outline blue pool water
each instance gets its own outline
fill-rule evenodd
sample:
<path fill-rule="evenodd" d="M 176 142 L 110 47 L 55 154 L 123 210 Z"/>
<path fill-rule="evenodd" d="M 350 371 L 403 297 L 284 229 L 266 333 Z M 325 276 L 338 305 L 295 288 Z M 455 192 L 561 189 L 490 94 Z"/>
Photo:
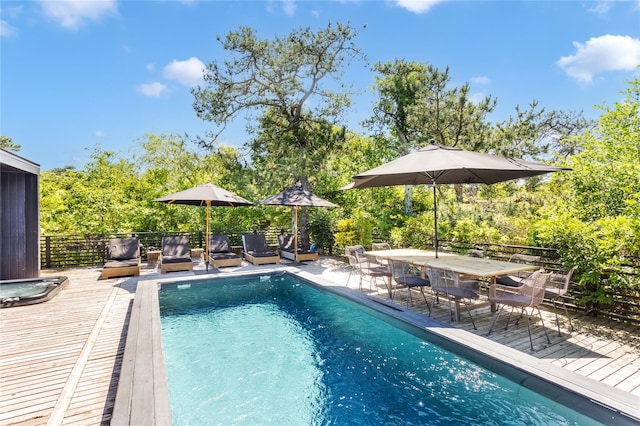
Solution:
<path fill-rule="evenodd" d="M 270 277 L 253 277 L 164 285 L 159 293 L 163 341 L 173 425 L 237 424 L 310 425 L 403 425 L 454 424 L 574 425 L 595 424 L 593 420 L 539 395 L 469 361 L 400 329 L 342 298 L 307 285 L 289 275 Z"/>

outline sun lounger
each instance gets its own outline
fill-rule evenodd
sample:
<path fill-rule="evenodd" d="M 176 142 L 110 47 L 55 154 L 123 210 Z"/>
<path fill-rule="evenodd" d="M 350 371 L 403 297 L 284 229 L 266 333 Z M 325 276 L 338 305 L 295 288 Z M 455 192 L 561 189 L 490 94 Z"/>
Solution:
<path fill-rule="evenodd" d="M 227 235 L 211 235 L 209 238 L 208 254 L 209 258 L 209 262 L 213 267 L 217 268 L 235 266 L 241 266 L 242 262 L 241 256 L 233 252 L 230 247 Z"/>
<path fill-rule="evenodd" d="M 253 233 L 255 234 L 247 234 L 243 236 L 244 255 L 246 260 L 254 265 L 271 264 L 271 263 L 278 264 L 280 263 L 280 257 L 277 252 L 270 250 L 266 242 L 266 237 L 262 234 Z"/>
<path fill-rule="evenodd" d="M 190 255 L 189 240 L 189 236 L 167 236 L 162 238 L 161 265 L 161 273 L 163 274 L 168 272 L 181 271 L 193 271 L 193 263 Z"/>
<path fill-rule="evenodd" d="M 131 276 L 140 276 L 140 246 L 138 238 L 134 237 L 127 238 L 111 238 L 107 247 L 107 260 L 103 267 L 101 278 L 106 279 L 114 277 Z"/>
<path fill-rule="evenodd" d="M 279 252 L 281 257 L 287 259 L 294 261 L 300 262 L 305 261 L 314 261 L 318 260 L 318 254 L 302 247 L 298 246 L 297 255 L 296 255 L 294 246 L 295 246 L 294 236 L 291 234 L 280 234 L 278 236 Z"/>

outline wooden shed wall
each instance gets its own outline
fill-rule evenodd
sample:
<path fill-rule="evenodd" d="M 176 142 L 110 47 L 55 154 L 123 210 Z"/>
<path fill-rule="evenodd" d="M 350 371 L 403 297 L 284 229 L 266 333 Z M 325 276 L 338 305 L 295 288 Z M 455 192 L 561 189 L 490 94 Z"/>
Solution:
<path fill-rule="evenodd" d="M 0 171 L 0 280 L 27 278 L 34 278 L 39 276 L 39 200 L 38 175 L 1 163 Z"/>

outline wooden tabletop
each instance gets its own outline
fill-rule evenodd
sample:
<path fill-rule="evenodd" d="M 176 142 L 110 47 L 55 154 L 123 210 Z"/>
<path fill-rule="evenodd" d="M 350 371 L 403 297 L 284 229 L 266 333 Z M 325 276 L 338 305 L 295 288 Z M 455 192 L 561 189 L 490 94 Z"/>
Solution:
<path fill-rule="evenodd" d="M 411 249 L 393 249 L 389 250 L 383 250 L 369 251 L 366 253 L 379 258 L 406 261 L 417 266 L 447 267 L 457 273 L 470 277 L 493 277 L 538 269 L 537 265 L 522 264 L 482 258 L 458 255 L 449 253 L 438 253 L 438 257 L 436 260 L 434 251 Z"/>

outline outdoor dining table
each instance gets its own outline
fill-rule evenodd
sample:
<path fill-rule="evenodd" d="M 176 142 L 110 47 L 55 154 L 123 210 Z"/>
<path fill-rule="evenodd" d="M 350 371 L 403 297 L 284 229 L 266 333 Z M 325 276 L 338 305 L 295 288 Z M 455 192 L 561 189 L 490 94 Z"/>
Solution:
<path fill-rule="evenodd" d="M 435 252 L 430 250 L 410 249 L 391 249 L 389 250 L 376 250 L 368 251 L 367 255 L 376 257 L 377 258 L 404 261 L 419 267 L 424 271 L 427 266 L 439 268 L 448 268 L 467 279 L 486 278 L 490 278 L 492 285 L 498 276 L 508 275 L 528 271 L 536 270 L 540 266 L 515 263 L 490 259 L 467 256 L 449 253 L 438 253 L 438 258 L 435 257 Z M 492 304 L 492 311 L 495 311 L 495 306 Z"/>

